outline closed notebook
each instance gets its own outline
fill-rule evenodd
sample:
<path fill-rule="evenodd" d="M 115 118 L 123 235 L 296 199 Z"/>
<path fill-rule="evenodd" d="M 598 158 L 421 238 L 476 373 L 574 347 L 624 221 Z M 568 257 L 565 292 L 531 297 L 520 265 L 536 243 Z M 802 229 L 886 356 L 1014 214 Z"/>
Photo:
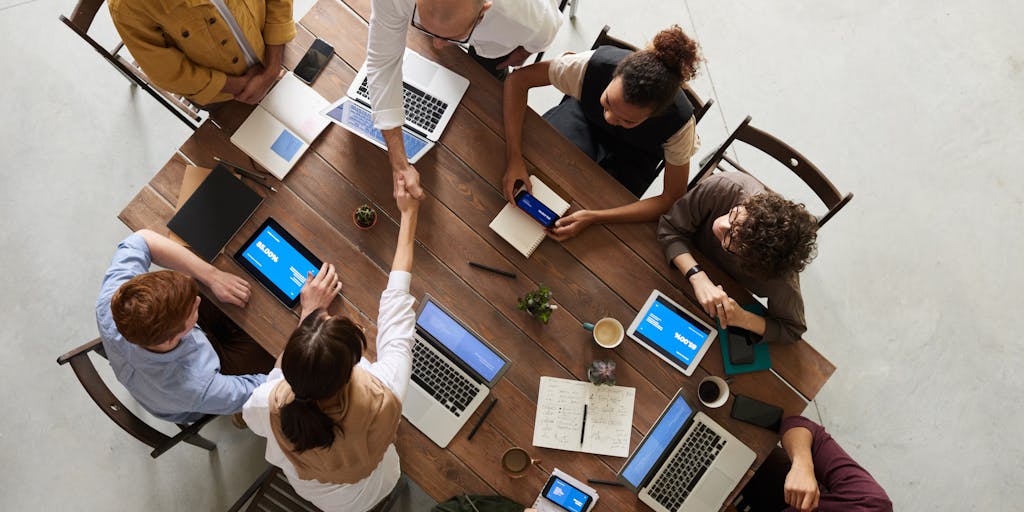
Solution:
<path fill-rule="evenodd" d="M 294 165 L 330 121 L 318 113 L 328 106 L 329 102 L 291 73 L 287 73 L 273 88 L 232 136 L 231 142 L 282 181 Z"/>
<path fill-rule="evenodd" d="M 488 226 L 507 241 L 528 259 L 545 237 L 547 232 L 543 226 L 514 204 L 508 203 Z M 535 176 L 528 176 L 532 186 L 532 195 L 538 200 L 560 216 L 564 214 L 571 205 Z"/>
<path fill-rule="evenodd" d="M 237 178 L 222 165 L 217 165 L 166 225 L 183 240 L 205 261 L 212 261 L 262 202 L 263 198 Z"/>

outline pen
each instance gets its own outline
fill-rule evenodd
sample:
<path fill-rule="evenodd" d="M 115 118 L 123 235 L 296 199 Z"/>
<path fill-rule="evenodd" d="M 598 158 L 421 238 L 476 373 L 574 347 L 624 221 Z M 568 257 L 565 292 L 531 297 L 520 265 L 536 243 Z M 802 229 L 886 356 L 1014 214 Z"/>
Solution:
<path fill-rule="evenodd" d="M 276 188 L 262 181 L 255 179 L 247 174 L 239 172 L 239 176 L 242 178 L 247 178 L 251 180 L 255 183 L 264 187 L 273 192 L 277 192 Z"/>
<path fill-rule="evenodd" d="M 474 511 L 475 512 L 480 512 L 479 510 L 475 505 L 470 498 L 468 494 L 463 494 L 466 499 L 467 503 L 471 506 Z"/>
<path fill-rule="evenodd" d="M 587 479 L 588 483 L 601 485 L 616 486 L 622 487 L 624 485 L 619 482 L 613 481 L 594 479 Z"/>
<path fill-rule="evenodd" d="M 583 417 L 581 429 L 581 442 L 580 440 L 581 446 L 582 446 L 584 442 L 585 433 L 585 429 L 587 413 L 587 406 L 588 405 L 584 404 L 583 415 Z"/>
<path fill-rule="evenodd" d="M 487 407 L 482 415 L 471 430 L 470 434 L 468 436 L 467 440 L 471 440 L 474 436 L 480 427 L 491 412 L 498 400 L 496 396 L 491 403 Z"/>
<path fill-rule="evenodd" d="M 511 278 L 515 278 L 518 276 L 516 274 L 511 272 L 498 269 L 478 263 L 470 261 L 469 265 L 473 267 L 494 273 L 505 276 Z"/>
<path fill-rule="evenodd" d="M 224 164 L 233 168 L 238 172 L 247 176 L 253 179 L 264 181 L 267 179 L 265 174 L 258 173 L 244 168 L 236 164 L 226 161 L 215 156 L 214 159 L 218 162 Z"/>

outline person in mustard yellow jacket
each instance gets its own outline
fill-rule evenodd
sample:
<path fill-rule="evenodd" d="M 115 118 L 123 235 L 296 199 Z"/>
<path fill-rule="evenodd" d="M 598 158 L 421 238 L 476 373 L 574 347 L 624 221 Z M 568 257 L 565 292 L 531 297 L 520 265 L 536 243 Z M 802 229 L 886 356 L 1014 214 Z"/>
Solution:
<path fill-rule="evenodd" d="M 208 105 L 234 99 L 247 103 L 256 103 L 264 96 L 280 75 L 284 44 L 294 38 L 296 32 L 292 10 L 292 0 L 109 0 L 109 9 L 114 23 L 125 45 L 142 69 L 154 84 L 172 93 L 179 94 L 200 105 Z"/>

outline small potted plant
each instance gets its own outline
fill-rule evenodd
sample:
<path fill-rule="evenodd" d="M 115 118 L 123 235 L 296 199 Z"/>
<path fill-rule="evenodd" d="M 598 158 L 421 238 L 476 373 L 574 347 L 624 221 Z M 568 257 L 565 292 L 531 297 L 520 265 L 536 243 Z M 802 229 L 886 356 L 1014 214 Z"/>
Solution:
<path fill-rule="evenodd" d="M 552 292 L 546 287 L 541 284 L 538 289 L 527 293 L 525 297 L 518 300 L 517 308 L 528 313 L 545 324 L 549 322 L 551 312 L 558 307 L 550 303 Z"/>
<path fill-rule="evenodd" d="M 374 226 L 377 221 L 377 211 L 368 204 L 364 204 L 353 210 L 353 222 L 360 230 L 368 230 Z"/>
<path fill-rule="evenodd" d="M 587 371 L 588 378 L 590 382 L 596 385 L 607 385 L 614 386 L 616 382 L 615 370 L 616 368 L 616 363 L 610 359 L 606 360 L 594 360 Z"/>

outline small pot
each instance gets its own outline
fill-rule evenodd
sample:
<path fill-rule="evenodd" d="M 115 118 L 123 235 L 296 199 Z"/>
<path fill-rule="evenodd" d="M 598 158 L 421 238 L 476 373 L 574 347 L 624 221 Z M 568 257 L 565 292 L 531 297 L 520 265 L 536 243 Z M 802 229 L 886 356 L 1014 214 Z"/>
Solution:
<path fill-rule="evenodd" d="M 359 229 L 366 231 L 372 229 L 376 225 L 379 215 L 375 214 L 373 218 L 373 222 L 368 226 L 364 226 L 359 223 L 356 216 L 356 210 L 353 210 L 352 215 L 353 224 Z"/>

